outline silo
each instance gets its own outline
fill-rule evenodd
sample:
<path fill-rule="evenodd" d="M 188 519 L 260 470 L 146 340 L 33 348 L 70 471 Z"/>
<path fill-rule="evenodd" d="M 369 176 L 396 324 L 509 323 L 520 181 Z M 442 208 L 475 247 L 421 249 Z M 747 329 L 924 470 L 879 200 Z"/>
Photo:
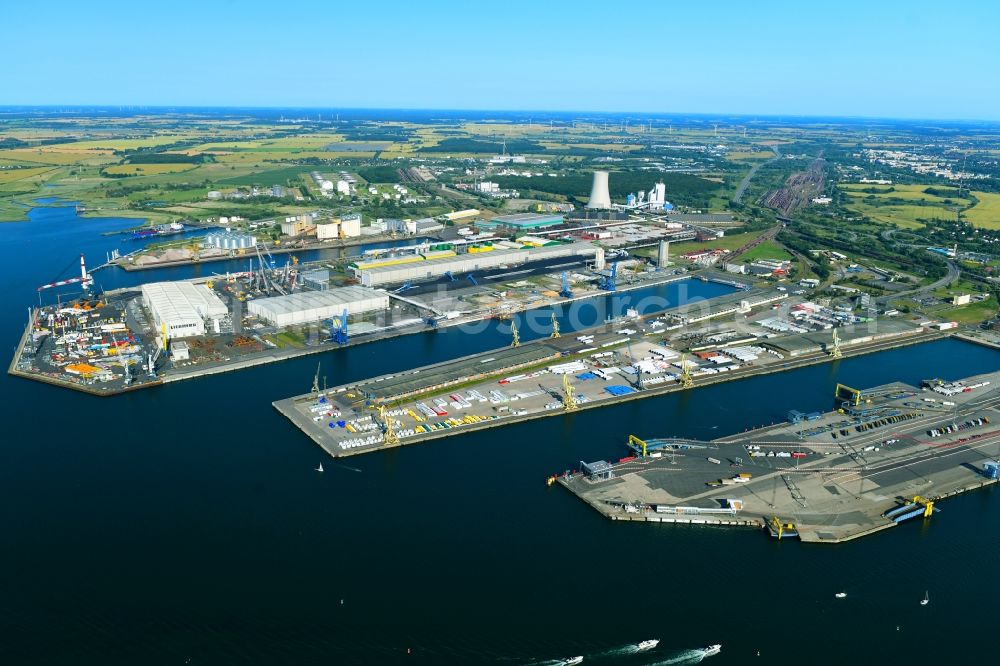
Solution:
<path fill-rule="evenodd" d="M 593 174 L 593 180 L 591 193 L 586 208 L 591 209 L 611 209 L 611 204 L 608 186 L 608 171 L 595 171 Z"/>

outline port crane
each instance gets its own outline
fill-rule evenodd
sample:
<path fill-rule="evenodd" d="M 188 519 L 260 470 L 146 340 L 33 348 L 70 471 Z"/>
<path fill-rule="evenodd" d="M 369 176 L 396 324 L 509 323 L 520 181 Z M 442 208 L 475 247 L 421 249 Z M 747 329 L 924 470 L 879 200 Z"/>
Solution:
<path fill-rule="evenodd" d="M 685 355 L 682 354 L 680 362 L 681 364 L 681 373 L 678 382 L 684 388 L 690 388 L 694 382 L 691 374 L 690 367 L 686 362 Z"/>
<path fill-rule="evenodd" d="M 830 352 L 830 356 L 834 359 L 838 359 L 842 358 L 842 352 L 841 348 L 840 339 L 836 328 L 834 328 L 832 334 L 832 348 Z"/>
<path fill-rule="evenodd" d="M 615 263 L 613 263 L 609 272 L 607 275 L 602 277 L 599 285 L 600 289 L 612 292 L 616 291 L 617 269 L 618 265 L 616 261 Z"/>
<path fill-rule="evenodd" d="M 558 295 L 563 298 L 573 298 L 573 293 L 570 287 L 568 277 L 568 272 L 563 271 L 561 275 L 561 289 Z"/>
<path fill-rule="evenodd" d="M 88 290 L 92 286 L 94 281 L 92 275 L 88 273 L 85 262 L 84 256 L 81 252 L 79 261 L 80 269 L 80 276 L 55 281 L 38 287 L 39 297 L 41 299 L 41 292 L 45 290 L 71 284 L 81 284 L 84 290 Z M 75 263 L 75 260 L 61 271 L 59 275 L 65 274 Z"/>
<path fill-rule="evenodd" d="M 563 387 L 564 399 L 563 399 L 565 411 L 571 411 L 577 409 L 577 403 L 574 394 L 575 389 L 571 384 L 569 380 L 569 373 L 563 375 L 563 381 L 562 383 Z"/>
<path fill-rule="evenodd" d="M 554 311 L 551 316 L 552 330 L 550 338 L 556 338 L 560 337 L 560 330 L 558 320 Z"/>
<path fill-rule="evenodd" d="M 512 318 L 511 325 L 512 341 L 510 346 L 513 348 L 520 347 L 520 341 L 519 332 L 515 321 Z"/>
<path fill-rule="evenodd" d="M 399 445 L 399 439 L 397 434 L 394 429 L 394 424 L 392 419 L 387 413 L 386 407 L 384 404 L 379 406 L 379 417 L 382 423 L 384 440 L 386 445 Z"/>
<path fill-rule="evenodd" d="M 341 345 L 346 345 L 349 339 L 348 332 L 348 312 L 346 307 L 339 319 L 326 320 L 330 326 L 330 336 L 329 340 Z"/>

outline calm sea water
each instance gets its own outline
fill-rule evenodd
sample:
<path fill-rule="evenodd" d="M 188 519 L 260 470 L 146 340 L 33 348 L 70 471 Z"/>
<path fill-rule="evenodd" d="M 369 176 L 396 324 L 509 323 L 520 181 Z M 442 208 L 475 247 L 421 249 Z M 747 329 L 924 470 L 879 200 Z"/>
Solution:
<path fill-rule="evenodd" d="M 993 657 L 991 605 L 1000 550 L 998 494 L 987 490 L 946 501 L 933 519 L 838 547 L 772 541 L 757 531 L 610 523 L 560 488 L 546 488 L 545 476 L 587 460 L 620 455 L 626 435 L 714 437 L 781 419 L 788 409 L 828 409 L 836 381 L 858 386 L 935 376 L 954 378 L 1000 368 L 1000 352 L 947 340 L 778 374 L 334 462 L 269 407 L 272 400 L 308 390 L 316 356 L 102 400 L 2 375 L 2 416 L 7 431 L 0 446 L 0 659 L 12 664 L 525 664 L 582 654 L 595 664 L 691 663 L 689 649 L 713 642 L 725 646 L 712 664 L 961 663 Z M 133 225 L 131 220 L 78 220 L 69 208 L 35 209 L 29 223 L 0 224 L 6 297 L 0 319 L 4 349 L 12 352 L 37 285 L 53 279 L 81 250 L 96 258 L 116 244 L 98 232 Z M 494 326 L 473 337 L 453 330 L 412 336 L 322 354 L 324 373 L 332 384 L 503 345 L 506 333 Z M 105 272 L 99 279 L 106 287 L 191 274 L 190 268 L 133 275 Z M 697 283 L 664 288 L 668 300 L 713 295 L 725 288 Z M 652 654 L 622 655 L 623 646 L 653 636 L 663 642 Z M 832 594 L 842 588 L 850 597 L 836 603 Z M 322 460 L 328 471 L 320 476 L 311 470 Z M 933 603 L 917 605 L 927 588 Z"/>

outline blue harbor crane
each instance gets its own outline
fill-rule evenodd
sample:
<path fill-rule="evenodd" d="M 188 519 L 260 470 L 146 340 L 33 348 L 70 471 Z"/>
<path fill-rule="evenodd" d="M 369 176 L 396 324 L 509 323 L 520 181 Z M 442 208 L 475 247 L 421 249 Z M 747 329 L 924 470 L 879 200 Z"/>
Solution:
<path fill-rule="evenodd" d="M 478 283 L 473 274 L 472 275 L 471 273 L 467 275 L 467 278 L 473 285 L 478 286 Z"/>
<path fill-rule="evenodd" d="M 452 272 L 451 271 L 447 271 L 444 273 L 444 277 L 448 277 L 449 281 L 454 282 L 456 279 Z"/>
<path fill-rule="evenodd" d="M 329 340 L 338 344 L 343 345 L 347 344 L 348 340 L 348 312 L 346 307 L 339 319 L 330 319 L 325 322 L 329 324 L 330 336 Z"/>
<path fill-rule="evenodd" d="M 612 292 L 616 291 L 617 266 L 617 262 L 612 264 L 609 274 L 605 276 L 603 276 L 600 282 L 600 289 Z"/>
<path fill-rule="evenodd" d="M 561 275 L 562 286 L 560 291 L 559 296 L 563 298 L 572 298 L 573 294 L 569 285 L 568 274 L 565 270 Z"/>

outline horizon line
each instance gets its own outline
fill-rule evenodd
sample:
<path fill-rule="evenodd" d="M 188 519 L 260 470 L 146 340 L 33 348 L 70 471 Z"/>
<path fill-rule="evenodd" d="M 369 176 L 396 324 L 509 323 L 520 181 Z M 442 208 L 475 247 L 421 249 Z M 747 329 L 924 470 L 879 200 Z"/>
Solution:
<path fill-rule="evenodd" d="M 331 106 L 299 105 L 252 105 L 171 104 L 59 103 L 16 104 L 0 102 L 0 110 L 10 109 L 37 110 L 46 109 L 72 111 L 91 109 L 139 109 L 162 110 L 176 109 L 195 110 L 232 110 L 249 111 L 258 110 L 281 111 L 337 111 L 358 112 L 362 111 L 474 113 L 481 114 L 497 113 L 514 114 L 575 114 L 621 116 L 630 115 L 653 117 L 677 116 L 684 117 L 731 117 L 776 120 L 789 119 L 835 119 L 859 121 L 890 121 L 1000 124 L 1000 119 L 943 117 L 858 115 L 816 114 L 790 113 L 786 114 L 770 113 L 688 111 L 626 111 L 567 109 L 464 108 L 427 107 Z"/>

